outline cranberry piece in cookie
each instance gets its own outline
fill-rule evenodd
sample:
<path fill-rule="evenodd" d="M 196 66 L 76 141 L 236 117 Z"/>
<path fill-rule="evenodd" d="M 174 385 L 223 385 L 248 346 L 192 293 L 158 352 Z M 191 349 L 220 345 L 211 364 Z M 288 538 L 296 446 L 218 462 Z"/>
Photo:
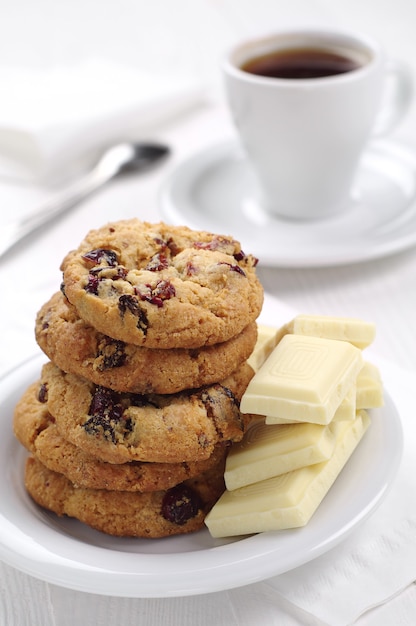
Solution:
<path fill-rule="evenodd" d="M 191 488 L 184 484 L 180 484 L 168 490 L 163 498 L 161 512 L 163 517 L 167 520 L 177 525 L 182 525 L 197 515 L 201 505 L 199 496 Z"/>

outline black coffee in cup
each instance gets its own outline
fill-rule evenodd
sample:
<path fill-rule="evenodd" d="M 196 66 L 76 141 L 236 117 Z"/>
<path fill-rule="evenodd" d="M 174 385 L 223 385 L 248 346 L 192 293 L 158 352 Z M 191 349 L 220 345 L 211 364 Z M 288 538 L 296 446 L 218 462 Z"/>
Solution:
<path fill-rule="evenodd" d="M 300 48 L 281 49 L 250 59 L 241 66 L 242 71 L 261 76 L 288 79 L 307 79 L 334 76 L 355 70 L 360 67 L 360 63 L 355 59 L 337 51 L 321 48 L 304 47 Z"/>

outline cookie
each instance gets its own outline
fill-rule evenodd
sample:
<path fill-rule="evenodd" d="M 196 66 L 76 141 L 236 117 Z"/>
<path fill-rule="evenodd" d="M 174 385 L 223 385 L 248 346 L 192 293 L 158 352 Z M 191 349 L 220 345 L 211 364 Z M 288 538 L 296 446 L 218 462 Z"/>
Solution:
<path fill-rule="evenodd" d="M 76 486 L 85 488 L 143 492 L 168 489 L 217 465 L 225 457 L 227 449 L 225 445 L 218 445 L 209 459 L 195 462 L 171 463 L 147 463 L 134 461 L 118 465 L 104 462 L 83 451 L 64 439 L 57 428 L 55 421 L 48 411 L 46 404 L 39 401 L 38 396 L 39 383 L 35 383 L 29 386 L 15 407 L 13 426 L 15 435 L 22 445 L 38 460 L 50 470 L 63 474 Z"/>
<path fill-rule="evenodd" d="M 157 538 L 197 531 L 203 527 L 206 515 L 224 491 L 223 462 L 209 471 L 186 481 L 170 489 L 144 493 L 87 489 L 75 487 L 64 475 L 49 470 L 37 460 L 30 456 L 26 462 L 25 483 L 27 491 L 40 506 L 53 512 L 60 516 L 64 515 L 75 518 L 95 529 L 114 536 Z"/>
<path fill-rule="evenodd" d="M 38 398 L 47 404 L 48 411 L 54 416 L 57 426 L 63 437 L 90 454 L 110 463 L 122 463 L 133 460 L 166 463 L 175 463 L 204 460 L 211 456 L 217 444 L 226 441 L 239 441 L 243 437 L 246 417 L 239 412 L 239 401 L 254 373 L 251 367 L 245 364 L 221 383 L 169 395 L 118 393 L 73 374 L 67 374 L 49 361 L 43 366 Z"/>
<path fill-rule="evenodd" d="M 37 315 L 35 333 L 38 344 L 51 361 L 64 371 L 82 376 L 98 384 L 115 390 L 136 393 L 149 393 L 172 394 L 185 389 L 200 387 L 224 379 L 249 357 L 255 346 L 257 335 L 257 322 L 250 323 L 241 333 L 225 342 L 197 349 L 185 349 L 179 348 L 168 350 L 147 348 L 123 343 L 99 332 L 79 317 L 77 311 L 59 291 L 48 302 L 44 304 Z"/>
<path fill-rule="evenodd" d="M 194 231 L 184 226 L 171 226 L 163 223 L 153 224 L 132 219 L 107 224 L 98 230 L 90 231 L 77 249 L 67 254 L 62 263 L 63 279 L 62 289 L 69 300 L 77 309 L 79 316 L 99 331 L 120 341 L 150 348 L 197 348 L 223 342 L 238 334 L 259 315 L 263 300 L 263 290 L 255 270 L 257 259 L 242 252 L 240 244 L 232 238 L 201 231 Z"/>

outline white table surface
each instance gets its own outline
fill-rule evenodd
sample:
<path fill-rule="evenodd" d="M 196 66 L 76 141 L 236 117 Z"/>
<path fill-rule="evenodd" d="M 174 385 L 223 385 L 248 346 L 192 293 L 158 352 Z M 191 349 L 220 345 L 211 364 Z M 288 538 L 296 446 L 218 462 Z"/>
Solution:
<path fill-rule="evenodd" d="M 219 60 L 226 47 L 239 36 L 297 19 L 303 22 L 323 22 L 359 28 L 379 38 L 393 55 L 407 60 L 416 78 L 416 41 L 414 34 L 416 7 L 412 0 L 337 0 L 291 0 L 171 0 L 131 0 L 55 3 L 50 0 L 17 0 L 0 7 L 0 64 L 4 66 L 56 67 L 96 56 L 154 71 L 183 71 L 212 83 L 212 98 L 173 121 L 152 130 L 152 136 L 169 144 L 173 150 L 172 156 L 164 165 L 145 177 L 117 180 L 0 262 L 1 305 L 0 312 L 1 329 L 0 376 L 39 350 L 32 334 L 36 311 L 60 285 L 59 265 L 65 251 L 75 246 L 88 230 L 109 220 L 135 216 L 152 221 L 159 220 L 159 191 L 164 181 L 180 162 L 204 148 L 235 135 L 223 98 L 219 78 Z M 297 311 L 359 317 L 374 321 L 378 327 L 374 349 L 379 356 L 416 375 L 416 247 L 387 258 L 343 267 L 327 267 L 319 269 L 283 269 L 259 267 L 259 274 L 266 290 Z M 250 609 L 239 615 L 231 611 L 227 591 L 203 597 L 165 599 L 122 599 L 72 591 L 34 579 L 0 562 L 0 626 L 68 626 L 72 624 L 94 624 L 98 626 L 183 625 L 194 623 L 203 626 L 299 625 L 311 623 L 286 612 L 287 608 L 255 604 L 255 588 L 244 596 Z M 391 601 L 379 614 L 374 612 L 360 618 L 357 625 L 414 625 L 416 617 L 416 589 L 413 585 Z M 23 212 L 52 193 L 48 189 L 8 187 L 0 182 L 0 198 L 5 217 Z M 416 110 L 415 106 L 395 134 L 396 139 L 416 149 Z"/>

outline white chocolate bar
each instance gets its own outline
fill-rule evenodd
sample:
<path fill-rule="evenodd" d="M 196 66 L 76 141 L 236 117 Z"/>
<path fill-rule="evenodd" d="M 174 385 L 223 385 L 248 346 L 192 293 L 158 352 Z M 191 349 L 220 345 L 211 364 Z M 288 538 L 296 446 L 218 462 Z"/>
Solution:
<path fill-rule="evenodd" d="M 282 337 L 286 332 L 283 326 L 280 330 L 269 326 L 262 325 L 258 325 L 258 334 L 256 343 L 254 349 L 247 362 L 253 369 L 256 373 L 261 366 L 273 350 Z"/>
<path fill-rule="evenodd" d="M 259 420 L 251 425 L 242 442 L 232 446 L 226 460 L 225 475 L 225 483 L 228 490 L 232 490 L 282 474 L 289 472 L 304 466 L 317 463 L 329 458 L 333 453 L 336 439 L 331 426 L 303 423 L 267 426 L 264 422 Z"/>
<path fill-rule="evenodd" d="M 331 422 L 354 419 L 355 418 L 356 410 L 376 408 L 383 406 L 384 400 L 383 385 L 379 370 L 375 365 L 367 361 L 364 364 L 357 377 L 357 382 L 347 394 L 336 411 Z M 300 420 L 279 418 L 272 418 L 272 424 L 289 424 L 300 423 Z M 265 423 L 269 423 L 267 417 Z"/>
<path fill-rule="evenodd" d="M 205 519 L 206 524 L 213 537 L 229 537 L 305 526 L 313 515 L 346 463 L 368 427 L 371 419 L 364 411 L 360 411 L 355 421 L 337 422 L 335 427 L 337 439 L 334 453 L 329 460 L 309 466 L 232 491 L 226 490 Z"/>
<path fill-rule="evenodd" d="M 357 378 L 357 409 L 364 409 L 381 407 L 384 403 L 382 380 L 378 368 L 373 364 L 369 362 L 365 362 Z"/>
<path fill-rule="evenodd" d="M 337 421 L 351 420 L 355 419 L 357 407 L 356 404 L 356 383 L 354 383 L 350 390 L 349 390 L 339 406 L 336 410 L 330 423 Z M 301 420 L 278 418 L 274 417 L 268 419 L 266 416 L 266 424 L 288 424 L 305 423 L 305 420 Z M 370 408 L 363 406 L 359 408 Z"/>
<path fill-rule="evenodd" d="M 250 382 L 242 398 L 240 408 L 241 412 L 267 416 L 267 423 L 273 423 L 273 418 L 279 418 L 323 424 L 328 424 L 332 419 L 336 410 L 353 384 L 363 364 L 361 351 L 348 342 L 307 336 L 289 335 L 284 336 Z"/>
<path fill-rule="evenodd" d="M 298 315 L 286 326 L 289 333 L 304 335 L 347 341 L 359 348 L 362 349 L 368 346 L 373 342 L 375 335 L 375 324 L 358 319 L 345 317 L 338 317 L 315 315 Z"/>
<path fill-rule="evenodd" d="M 349 420 L 354 420 L 356 416 L 356 391 L 357 385 L 355 381 L 335 412 L 333 417 L 332 422 Z"/>

